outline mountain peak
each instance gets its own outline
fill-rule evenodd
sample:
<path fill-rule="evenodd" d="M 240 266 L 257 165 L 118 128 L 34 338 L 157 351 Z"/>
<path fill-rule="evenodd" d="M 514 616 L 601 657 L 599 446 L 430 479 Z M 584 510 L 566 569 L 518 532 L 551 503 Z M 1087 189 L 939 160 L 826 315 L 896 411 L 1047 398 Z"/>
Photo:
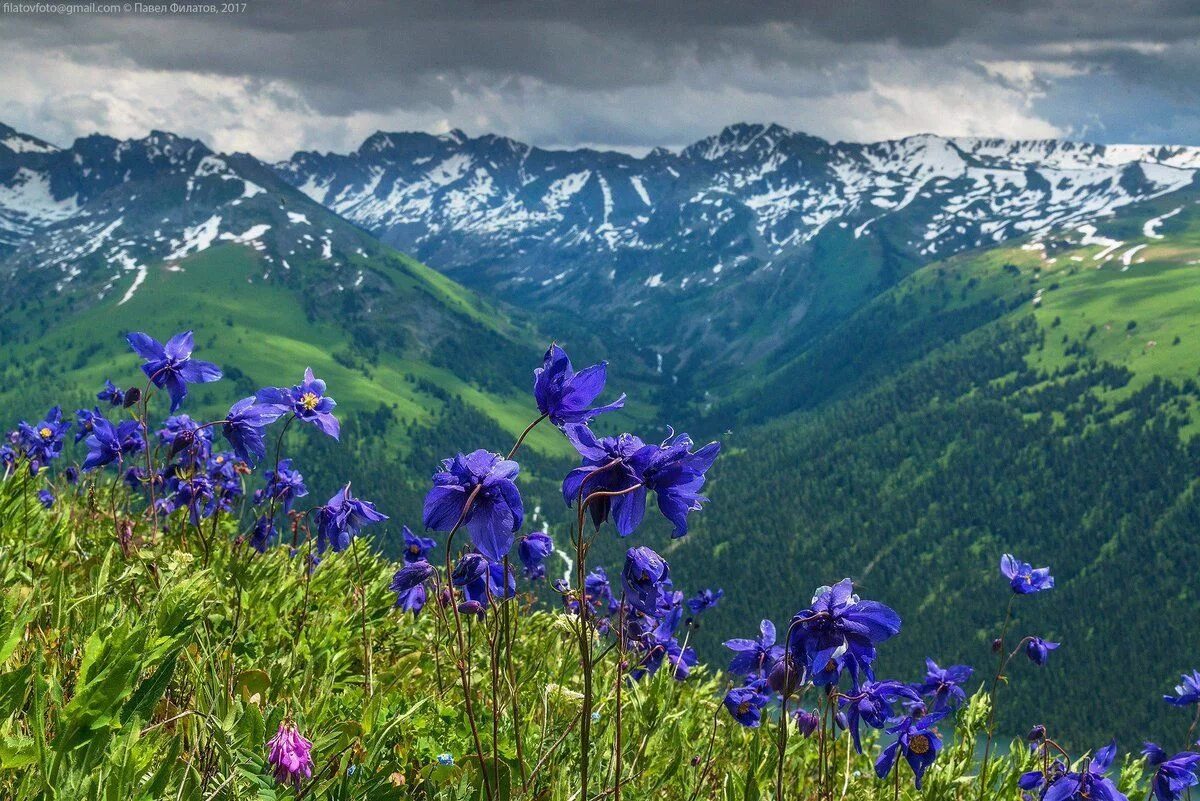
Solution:
<path fill-rule="evenodd" d="M 38 138 L 18 131 L 10 126 L 0 123 L 0 149 L 5 148 L 14 153 L 54 153 L 60 151 L 58 147 Z"/>

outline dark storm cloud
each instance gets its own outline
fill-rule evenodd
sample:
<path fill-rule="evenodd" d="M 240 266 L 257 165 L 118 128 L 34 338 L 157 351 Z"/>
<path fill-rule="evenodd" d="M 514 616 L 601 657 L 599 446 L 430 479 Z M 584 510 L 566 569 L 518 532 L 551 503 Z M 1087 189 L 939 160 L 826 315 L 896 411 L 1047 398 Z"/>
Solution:
<path fill-rule="evenodd" d="M 1189 2 L 1053 2 L 974 0 L 803 2 L 577 2 L 379 2 L 250 1 L 247 13 L 209 16 L 11 16 L 0 19 L 0 40 L 7 52 L 48 53 L 84 68 L 230 78 L 242 81 L 245 91 L 328 120 L 373 114 L 415 124 L 445 120 L 469 128 L 490 124 L 553 145 L 597 143 L 631 147 L 678 144 L 741 112 L 802 123 L 822 109 L 863 118 L 830 123 L 827 136 L 872 135 L 869 103 L 912 118 L 912 126 L 939 127 L 939 116 L 922 123 L 917 102 L 895 87 L 880 90 L 892 73 L 915 92 L 952 94 L 955 80 L 971 98 L 992 89 L 1013 134 L 1038 130 L 1038 119 L 1063 131 L 1100 130 L 1092 110 L 1077 107 L 1080 84 L 1123 97 L 1128 86 L 1174 102 L 1195 97 L 1200 85 L 1200 12 Z M 1130 128 L 1134 109 L 1107 110 L 1106 138 L 1148 128 Z M 619 102 L 645 104 L 626 115 Z M 703 104 L 707 92 L 711 109 L 698 109 L 681 104 Z M 1171 109 L 1176 120 L 1190 115 L 1183 107 Z M 945 127 L 953 128 L 952 112 L 945 110 Z M 972 131 L 987 120 L 965 122 Z"/>

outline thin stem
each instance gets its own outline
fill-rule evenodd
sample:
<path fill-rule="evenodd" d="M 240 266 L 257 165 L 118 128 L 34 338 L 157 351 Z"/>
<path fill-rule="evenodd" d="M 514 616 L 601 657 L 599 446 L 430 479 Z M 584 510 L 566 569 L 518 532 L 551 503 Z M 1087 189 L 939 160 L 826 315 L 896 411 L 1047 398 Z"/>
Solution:
<path fill-rule="evenodd" d="M 1013 605 L 1016 596 L 1012 595 L 1009 599 L 999 641 L 999 661 L 997 671 L 993 678 L 989 692 L 989 709 L 985 750 L 982 762 L 979 799 L 983 801 L 986 793 L 990 753 L 994 736 L 996 705 L 996 695 L 999 683 L 1007 662 L 1004 645 L 1009 626 L 1011 622 Z"/>
<path fill-rule="evenodd" d="M 623 670 L 625 659 L 625 592 L 622 588 L 618 619 L 618 632 L 617 639 L 618 643 L 615 690 L 616 699 L 615 716 L 615 732 L 614 761 L 615 767 L 613 793 L 615 801 L 620 801 L 623 751 L 622 736 L 622 704 Z"/>
<path fill-rule="evenodd" d="M 547 418 L 547 414 L 542 414 L 525 428 L 506 457 L 506 459 L 512 460 L 522 445 L 525 439 L 534 428 L 540 423 Z"/>
<path fill-rule="evenodd" d="M 373 680 L 371 643 L 368 633 L 366 602 L 366 590 L 357 550 L 358 537 L 352 537 L 351 546 L 353 561 L 355 569 L 360 599 L 360 618 L 363 643 L 365 701 L 369 701 L 373 693 Z"/>
<path fill-rule="evenodd" d="M 1189 727 L 1185 736 L 1185 750 L 1189 751 L 1194 747 L 1193 735 L 1195 730 L 1200 722 L 1200 705 L 1198 705 L 1197 710 Z"/>

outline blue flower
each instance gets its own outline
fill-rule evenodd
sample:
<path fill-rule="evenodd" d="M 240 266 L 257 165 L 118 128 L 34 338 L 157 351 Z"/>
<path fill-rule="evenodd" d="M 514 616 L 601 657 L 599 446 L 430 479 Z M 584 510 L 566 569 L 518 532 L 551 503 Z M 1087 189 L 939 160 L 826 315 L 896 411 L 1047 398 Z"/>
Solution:
<path fill-rule="evenodd" d="M 55 502 L 55 497 L 51 491 L 47 489 L 42 489 L 37 492 L 37 497 L 41 505 L 46 509 L 52 508 Z"/>
<path fill-rule="evenodd" d="M 894 714 L 893 705 L 898 701 L 921 702 L 917 690 L 900 682 L 888 681 L 867 681 L 862 684 L 857 693 L 850 695 L 842 695 L 839 701 L 840 710 L 845 713 L 848 727 L 851 733 L 856 750 L 861 754 L 860 721 L 876 729 L 882 729 Z"/>
<path fill-rule="evenodd" d="M 122 452 L 121 443 L 115 426 L 105 418 L 96 415 L 89 421 L 90 433 L 86 440 L 86 444 L 89 450 L 82 465 L 83 470 L 88 471 L 111 463 L 120 459 Z"/>
<path fill-rule="evenodd" d="M 714 442 L 694 452 L 692 440 L 685 434 L 675 436 L 660 445 L 648 445 L 631 433 L 598 439 L 585 425 L 567 425 L 563 431 L 584 460 L 582 465 L 569 473 L 562 486 L 564 499 L 569 506 L 597 492 L 625 494 L 595 498 L 589 506 L 594 525 L 598 527 L 612 515 L 620 536 L 629 536 L 643 521 L 648 490 L 655 492 L 661 513 L 674 525 L 673 538 L 687 534 L 687 517 L 690 512 L 698 510 L 706 499 L 698 493 L 705 483 L 705 474 L 719 453 L 720 445 Z"/>
<path fill-rule="evenodd" d="M 425 559 L 407 562 L 393 577 L 390 588 L 397 595 L 396 606 L 404 611 L 410 611 L 415 614 L 420 612 L 427 600 L 426 583 L 436 579 L 437 572 Z"/>
<path fill-rule="evenodd" d="M 723 700 L 724 706 L 733 718 L 744 727 L 756 728 L 761 724 L 762 710 L 769 701 L 769 696 L 762 692 L 754 685 L 730 689 Z"/>
<path fill-rule="evenodd" d="M 448 753 L 442 753 L 437 756 L 438 763 L 443 766 L 454 766 L 454 759 L 452 755 Z"/>
<path fill-rule="evenodd" d="M 31 475 L 36 475 L 40 469 L 59 457 L 62 451 L 64 436 L 72 424 L 63 421 L 61 408 L 57 406 L 51 408 L 44 419 L 33 425 L 23 421 L 18 424 L 19 444 L 29 463 Z"/>
<path fill-rule="evenodd" d="M 731 673 L 744 676 L 764 676 L 783 655 L 784 648 L 776 644 L 776 629 L 771 620 L 762 620 L 760 624 L 760 636 L 755 639 L 731 639 L 724 642 L 724 646 L 735 653 L 728 668 Z"/>
<path fill-rule="evenodd" d="M 634 457 L 648 447 L 641 439 L 629 433 L 597 439 L 591 430 L 582 425 L 569 425 L 563 431 L 583 459 L 581 466 L 571 471 L 564 480 L 562 486 L 564 500 L 569 508 L 582 498 L 600 492 L 626 492 L 622 495 L 594 498 L 587 507 L 596 528 L 612 516 L 619 534 L 626 537 L 636 529 L 644 517 L 646 493 L 641 474 L 634 462 Z"/>
<path fill-rule="evenodd" d="M 307 496 L 308 491 L 305 485 L 303 475 L 297 470 L 292 469 L 292 459 L 279 460 L 275 470 L 269 470 L 264 473 L 265 487 L 255 493 L 255 504 L 261 504 L 271 501 L 280 504 L 282 510 L 285 515 L 290 512 L 295 499 Z"/>
<path fill-rule="evenodd" d="M 139 332 L 129 334 L 126 339 L 134 352 L 144 359 L 142 370 L 155 386 L 166 389 L 171 399 L 170 412 L 176 411 L 187 394 L 187 384 L 215 382 L 223 376 L 221 370 L 213 364 L 191 358 L 194 343 L 192 331 L 187 331 L 174 336 L 164 345 L 146 334 Z"/>
<path fill-rule="evenodd" d="M 207 461 L 211 453 L 213 435 L 210 427 L 202 428 L 186 414 L 172 415 L 164 420 L 163 427 L 157 433 L 160 442 L 168 447 L 168 451 L 172 457 L 182 453 L 181 461 L 188 466 L 200 465 Z"/>
<path fill-rule="evenodd" d="M 918 718 L 906 716 L 897 723 L 887 728 L 888 732 L 897 735 L 897 739 L 885 747 L 875 763 L 875 770 L 878 778 L 885 778 L 893 768 L 898 755 L 903 755 L 913 771 L 915 788 L 920 789 L 925 772 L 934 762 L 942 746 L 942 740 L 933 725 L 947 713 L 943 710 Z"/>
<path fill-rule="evenodd" d="M 1195 772 L 1200 765 L 1200 753 L 1183 752 L 1170 757 L 1158 746 L 1147 741 L 1142 752 L 1147 758 L 1147 763 L 1155 770 L 1150 781 L 1155 797 L 1160 801 L 1177 801 L 1187 789 L 1200 783 Z"/>
<path fill-rule="evenodd" d="M 247 397 L 234 404 L 230 409 L 222 425 L 222 432 L 233 448 L 237 456 L 253 464 L 266 455 L 266 447 L 262 430 L 285 414 L 278 406 L 257 403 L 255 397 Z"/>
<path fill-rule="evenodd" d="M 186 507 L 189 513 L 189 518 L 193 526 L 199 525 L 200 519 L 209 516 L 216 507 L 216 501 L 212 481 L 206 474 L 195 474 L 185 479 L 180 479 L 175 491 L 176 497 L 174 503 L 175 508 Z M 170 513 L 171 507 L 167 505 L 167 499 L 159 499 L 164 505 L 162 512 Z"/>
<path fill-rule="evenodd" d="M 720 443 L 713 442 L 693 452 L 693 442 L 687 434 L 680 434 L 656 448 L 648 447 L 635 457 L 635 465 L 646 488 L 655 492 L 660 511 L 674 526 L 673 539 L 687 535 L 687 517 L 690 512 L 699 510 L 707 498 L 699 494 L 705 482 L 705 474 L 712 465 L 720 451 Z"/>
<path fill-rule="evenodd" d="M 686 602 L 693 615 L 698 615 L 707 610 L 716 606 L 724 594 L 723 589 L 712 590 L 710 589 L 704 589 Z"/>
<path fill-rule="evenodd" d="M 934 710 L 949 707 L 957 707 L 966 697 L 965 692 L 961 685 L 969 681 L 974 669 L 963 664 L 941 669 L 932 659 L 926 658 L 927 675 L 923 683 L 915 688 L 920 695 L 934 697 Z"/>
<path fill-rule="evenodd" d="M 1163 695 L 1164 700 L 1173 705 L 1181 707 L 1200 703 L 1200 671 L 1194 671 L 1190 674 L 1182 674 L 1181 683 L 1175 687 L 1176 696 Z"/>
<path fill-rule="evenodd" d="M 113 406 L 123 406 L 125 399 L 125 393 L 115 385 L 110 380 L 106 379 L 102 389 L 96 396 L 98 400 L 109 402 Z"/>
<path fill-rule="evenodd" d="M 302 421 L 311 423 L 325 434 L 338 440 L 340 433 L 339 421 L 331 414 L 337 403 L 325 395 L 326 383 L 322 380 L 315 378 L 311 368 L 306 368 L 302 382 L 290 388 L 270 387 L 261 389 L 255 396 L 259 402 L 277 407 L 281 414 L 292 414 Z"/>
<path fill-rule="evenodd" d="M 332 547 L 335 552 L 340 552 L 349 547 L 353 537 L 358 535 L 364 525 L 383 521 L 389 518 L 378 512 L 373 504 L 353 497 L 350 493 L 350 487 L 348 483 L 332 497 L 318 512 L 318 552 L 323 554 L 327 547 Z"/>
<path fill-rule="evenodd" d="M 1083 772 L 1064 772 L 1050 781 L 1043 797 L 1043 801 L 1127 801 L 1126 796 L 1119 792 L 1115 784 L 1105 774 L 1113 762 L 1116 752 L 1116 744 L 1114 740 L 1107 746 L 1097 751 L 1094 757 Z"/>
<path fill-rule="evenodd" d="M 801 708 L 795 710 L 792 714 L 794 721 L 801 736 L 809 738 L 816 732 L 820 725 L 820 716 L 814 711 Z"/>
<path fill-rule="evenodd" d="M 97 407 L 91 410 L 85 409 L 79 409 L 75 411 L 76 419 L 76 429 L 74 440 L 77 444 L 91 433 L 94 419 L 104 416 Z"/>
<path fill-rule="evenodd" d="M 816 685 L 828 685 L 837 683 L 843 669 L 848 670 L 854 685 L 858 685 L 861 676 L 873 678 L 871 665 L 876 656 L 876 645 L 897 634 L 901 626 L 901 619 L 892 609 L 878 602 L 861 600 L 853 592 L 852 582 L 848 577 L 832 587 L 820 587 L 814 595 L 810 606 L 793 617 L 790 629 L 792 633 L 788 645 L 798 662 L 805 665 L 810 678 Z"/>
<path fill-rule="evenodd" d="M 515 533 L 523 524 L 523 504 L 514 480 L 519 472 L 517 463 L 484 450 L 477 450 L 468 455 L 459 454 L 442 462 L 443 469 L 433 476 L 433 487 L 424 500 L 423 524 L 429 530 L 449 532 L 463 515 L 469 498 L 474 494 L 475 498 L 465 516 L 464 523 L 476 548 L 490 560 L 501 563 L 512 547 Z"/>
<path fill-rule="evenodd" d="M 588 408 L 603 390 L 606 382 L 606 362 L 601 362 L 576 373 L 566 353 L 556 345 L 552 345 L 545 353 L 542 367 L 535 369 L 534 395 L 539 411 L 557 426 L 575 423 L 586 423 L 599 414 L 622 408 L 625 400 L 624 395 L 609 405 Z"/>
<path fill-rule="evenodd" d="M 669 566 L 661 556 L 648 547 L 641 546 L 627 551 L 621 578 L 626 600 L 636 609 L 647 614 L 653 614 L 658 607 L 666 588 L 665 583 L 669 578 Z"/>
<path fill-rule="evenodd" d="M 517 553 L 524 567 L 526 577 L 532 580 L 543 578 L 546 574 L 544 563 L 545 559 L 553 552 L 553 543 L 549 535 L 541 531 L 537 531 L 522 537 L 517 541 Z"/>
<path fill-rule="evenodd" d="M 271 542 L 275 538 L 276 532 L 275 522 L 269 517 L 264 515 L 257 519 L 251 533 L 249 540 L 250 546 L 260 553 L 265 553 L 269 547 Z"/>
<path fill-rule="evenodd" d="M 408 526 L 404 525 L 401 530 L 405 544 L 403 556 L 404 561 L 411 563 L 426 560 L 429 553 L 436 545 L 436 541 L 431 538 L 420 537 L 414 534 Z"/>
<path fill-rule="evenodd" d="M 1050 652 L 1057 649 L 1061 644 L 1057 642 L 1050 642 L 1035 636 L 1029 638 L 1026 648 L 1026 654 L 1031 661 L 1038 666 L 1042 666 L 1046 664 Z"/>
<path fill-rule="evenodd" d="M 1021 562 L 1009 554 L 1004 554 L 1001 559 L 1000 568 L 1002 575 L 1009 579 L 1012 591 L 1017 594 L 1031 594 L 1050 589 L 1054 587 L 1054 579 L 1050 574 L 1048 567 L 1035 569 L 1029 563 Z"/>

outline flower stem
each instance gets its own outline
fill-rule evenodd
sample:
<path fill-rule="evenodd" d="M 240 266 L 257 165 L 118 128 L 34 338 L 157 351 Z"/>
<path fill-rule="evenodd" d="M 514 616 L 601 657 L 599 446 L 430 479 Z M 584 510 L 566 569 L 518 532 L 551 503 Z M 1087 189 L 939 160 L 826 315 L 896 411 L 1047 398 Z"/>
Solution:
<path fill-rule="evenodd" d="M 996 705 L 996 696 L 1000 680 L 1007 662 L 1004 645 L 1009 626 L 1011 622 L 1013 603 L 1016 595 L 1010 597 L 999 640 L 999 660 L 997 670 L 993 678 L 989 692 L 989 712 L 988 716 L 985 749 L 981 767 L 979 800 L 983 801 L 986 793 L 990 753 L 994 737 Z"/>
<path fill-rule="evenodd" d="M 373 693 L 372 649 L 368 629 L 366 605 L 366 590 L 357 550 L 358 537 L 353 537 L 351 541 L 351 547 L 360 599 L 360 619 L 363 644 L 365 701 L 369 701 Z"/>

